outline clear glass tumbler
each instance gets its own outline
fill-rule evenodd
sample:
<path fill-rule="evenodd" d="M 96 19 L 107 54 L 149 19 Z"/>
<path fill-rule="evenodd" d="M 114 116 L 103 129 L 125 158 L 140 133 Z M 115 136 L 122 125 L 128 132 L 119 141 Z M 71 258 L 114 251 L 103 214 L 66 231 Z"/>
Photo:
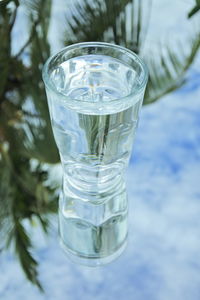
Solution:
<path fill-rule="evenodd" d="M 65 48 L 47 60 L 43 70 L 43 79 L 45 83 L 49 109 L 54 136 L 58 148 L 63 169 L 63 186 L 59 202 L 59 221 L 61 244 L 72 260 L 85 265 L 94 266 L 108 263 L 120 255 L 125 247 L 127 239 L 127 196 L 124 175 L 130 156 L 139 113 L 142 103 L 148 76 L 146 66 L 138 56 L 126 48 L 106 43 L 94 42 L 74 44 Z"/>

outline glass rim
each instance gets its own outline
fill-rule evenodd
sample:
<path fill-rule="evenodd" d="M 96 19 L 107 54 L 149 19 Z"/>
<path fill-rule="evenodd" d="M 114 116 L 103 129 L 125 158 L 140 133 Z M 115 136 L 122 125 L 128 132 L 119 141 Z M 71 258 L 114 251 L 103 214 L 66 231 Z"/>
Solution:
<path fill-rule="evenodd" d="M 72 44 L 63 48 L 48 58 L 43 67 L 42 72 L 42 77 L 46 87 L 52 91 L 54 93 L 60 96 L 63 100 L 67 100 L 74 103 L 83 103 L 91 105 L 97 104 L 97 102 L 89 102 L 85 100 L 81 100 L 72 98 L 64 94 L 56 89 L 51 80 L 48 72 L 50 63 L 57 57 L 69 51 L 77 48 L 98 47 L 108 48 L 112 48 L 119 51 L 120 52 L 127 55 L 133 60 L 141 67 L 142 73 L 142 79 L 139 83 L 137 88 L 132 90 L 128 95 L 115 99 L 114 99 L 108 103 L 110 104 L 126 102 L 126 100 L 129 100 L 134 97 L 139 98 L 136 96 L 141 94 L 141 93 L 144 89 L 146 85 L 148 78 L 148 69 L 146 65 L 143 61 L 137 54 L 130 50 L 122 46 L 121 46 L 114 44 L 103 42 L 80 42 L 82 43 L 78 43 Z M 109 104 L 106 102 L 101 102 L 101 106 L 103 105 L 107 106 Z"/>

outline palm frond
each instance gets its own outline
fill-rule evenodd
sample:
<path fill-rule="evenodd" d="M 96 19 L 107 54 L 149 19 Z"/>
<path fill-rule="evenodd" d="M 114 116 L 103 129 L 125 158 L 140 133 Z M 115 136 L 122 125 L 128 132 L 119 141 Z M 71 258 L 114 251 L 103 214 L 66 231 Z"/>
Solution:
<path fill-rule="evenodd" d="M 188 14 L 188 18 L 190 18 L 200 10 L 200 0 L 196 0 L 196 4 L 195 5 Z"/>
<path fill-rule="evenodd" d="M 52 132 L 44 87 L 41 74 L 43 64 L 50 55 L 50 46 L 47 38 L 50 19 L 51 7 L 51 0 L 43 1 L 40 0 L 34 1 L 29 0 L 22 3 L 26 6 L 29 14 L 29 19 L 31 28 L 29 41 L 31 41 L 30 47 L 29 47 L 31 67 L 26 71 L 26 75 L 24 77 L 23 86 L 20 90 L 21 98 L 25 100 L 22 107 L 22 111 L 24 116 L 24 121 L 21 127 L 25 132 L 23 141 L 24 149 L 24 155 L 29 155 L 29 158 L 35 158 L 42 162 L 55 163 L 59 161 L 58 153 L 55 144 Z M 50 149 L 47 152 L 46 149 Z"/>
<path fill-rule="evenodd" d="M 146 2 L 139 0 L 133 0 L 125 6 L 121 7 L 121 11 L 119 15 L 115 19 L 112 26 L 114 39 L 115 43 L 126 47 L 130 49 L 136 53 L 140 53 L 142 46 L 144 45 L 147 32 L 151 8 L 152 0 Z M 109 1 L 113 4 L 112 10 L 115 6 L 116 5 L 114 1 Z M 109 42 L 111 41 L 107 40 Z"/>
<path fill-rule="evenodd" d="M 0 236 L 2 239 L 0 246 L 1 249 L 3 249 L 11 244 L 15 244 L 15 250 L 23 269 L 28 279 L 42 289 L 37 277 L 37 262 L 34 258 L 31 252 L 33 248 L 32 245 L 31 240 L 23 224 L 23 220 L 27 220 L 31 221 L 34 216 L 39 220 L 44 232 L 48 231 L 49 224 L 48 215 L 56 212 L 57 205 L 55 193 L 55 188 L 52 188 L 45 183 L 48 177 L 47 171 L 43 170 L 40 164 L 33 170 L 30 165 L 29 160 L 16 154 L 15 151 L 10 151 L 8 145 L 0 148 L 0 175 L 1 179 L 0 184 Z M 14 150 L 14 139 L 10 145 L 10 149 Z"/>
<path fill-rule="evenodd" d="M 38 264 L 37 262 L 31 253 L 32 245 L 31 241 L 25 229 L 20 221 L 16 218 L 15 217 L 15 222 L 13 230 L 13 238 L 15 245 L 15 250 L 17 255 L 18 255 L 20 263 L 25 274 L 28 279 L 29 280 L 38 287 L 42 292 L 44 290 L 43 289 L 38 279 L 38 275 L 37 268 Z"/>
<path fill-rule="evenodd" d="M 47 1 L 39 0 L 23 0 L 25 1 L 21 1 L 21 5 L 27 10 L 27 14 L 29 19 L 29 36 L 26 42 L 15 56 L 15 58 L 18 58 L 24 51 L 33 41 L 35 37 L 35 32 L 40 33 L 40 43 L 42 44 L 42 48 L 43 52 L 40 52 L 39 56 L 40 58 L 42 57 L 43 63 L 48 58 L 49 50 L 49 44 L 45 41 L 47 41 L 47 37 L 50 19 L 51 7 L 51 0 L 45 0 Z M 47 52 L 46 55 L 44 54 L 44 50 L 46 50 L 45 52 Z M 41 50 L 40 46 L 38 50 Z M 44 58 L 43 55 L 45 55 L 46 56 Z"/>
<path fill-rule="evenodd" d="M 0 61 L 1 79 L 0 82 L 0 103 L 3 102 L 6 89 L 7 82 L 10 70 L 9 63 L 11 59 L 11 39 L 10 24 L 12 16 L 12 15 L 6 6 L 7 5 L 3 2 L 2 6 L 0 8 L 0 37 L 1 41 L 0 50 L 1 50 Z"/>
<path fill-rule="evenodd" d="M 88 0 L 83 2 L 77 1 L 74 5 L 70 7 L 70 12 L 68 12 L 68 17 L 66 17 L 66 28 L 71 30 L 72 38 L 69 38 L 69 31 L 65 32 L 64 44 L 68 44 L 72 42 L 91 41 L 100 41 L 105 39 L 105 32 L 110 28 L 112 29 L 115 25 L 117 18 L 120 14 L 125 8 L 127 4 L 131 2 L 131 0 L 118 0 L 114 1 L 108 0 L 100 0 L 90 1 Z"/>
<path fill-rule="evenodd" d="M 149 69 L 149 80 L 146 91 L 144 100 L 144 104 L 149 104 L 159 99 L 166 94 L 180 87 L 184 82 L 186 72 L 189 68 L 193 62 L 200 47 L 200 34 L 198 33 L 191 39 L 185 43 L 180 43 L 175 47 L 165 46 L 164 49 L 159 50 L 158 53 L 152 53 L 145 58 Z M 189 50 L 187 54 L 183 52 L 184 46 L 187 43 Z"/>
<path fill-rule="evenodd" d="M 66 17 L 66 25 L 67 31 L 65 32 L 64 45 L 75 42 L 88 41 L 102 41 L 111 42 L 125 46 L 139 54 L 140 49 L 144 43 L 148 25 L 151 8 L 151 0 L 147 1 L 147 2 L 139 0 L 103 0 L 105 1 L 97 0 L 92 2 L 88 0 L 83 3 L 78 2 L 70 8 L 71 16 Z"/>
<path fill-rule="evenodd" d="M 152 0 L 146 1 L 137 1 L 133 0 L 132 2 L 131 9 L 131 25 L 130 30 L 131 34 L 130 35 L 129 41 L 126 46 L 130 49 L 137 53 L 139 53 L 141 49 L 145 42 L 150 18 L 152 4 Z M 128 16 L 127 14 L 127 18 L 128 20 Z"/>
<path fill-rule="evenodd" d="M 15 246 L 15 250 L 25 274 L 28 279 L 42 290 L 41 284 L 38 279 L 37 262 L 32 254 L 33 246 L 29 234 L 24 225 L 24 220 L 31 221 L 34 216 L 39 220 L 44 231 L 47 232 L 49 225 L 49 214 L 57 212 L 57 203 L 54 191 L 46 182 L 47 173 L 41 167 L 33 171 L 30 165 L 30 159 L 35 157 L 42 161 L 53 163 L 58 161 L 58 156 L 52 134 L 44 89 L 41 77 L 41 69 L 44 62 L 50 54 L 50 47 L 47 39 L 47 35 L 50 18 L 51 1 L 34 1 L 38 5 L 27 10 L 30 18 L 30 36 L 27 41 L 15 57 L 12 57 L 11 50 L 11 31 L 14 25 L 16 15 L 16 11 L 10 12 L 6 5 L 10 1 L 4 1 L 0 7 L 0 35 L 1 45 L 0 66 L 2 78 L 0 84 L 0 100 L 1 104 L 0 117 L 0 228 L 0 250 L 3 250 L 11 244 Z M 29 45 L 30 61 L 31 67 L 24 64 L 23 57 L 24 51 Z M 28 138 L 25 126 L 30 127 L 33 133 L 32 144 L 27 142 Z M 28 101 L 33 103 L 29 110 L 24 109 Z M 35 111 L 31 110 L 34 105 Z M 17 0 L 15 2 L 17 7 Z"/>
<path fill-rule="evenodd" d="M 36 13 L 38 15 L 40 12 L 40 10 L 42 6 L 45 1 L 41 0 L 21 0 L 21 5 L 27 9 L 27 13 L 29 14 L 32 13 Z"/>
<path fill-rule="evenodd" d="M 32 245 L 29 237 L 21 223 L 21 214 L 23 214 L 23 209 L 21 210 L 22 206 L 21 197 L 16 196 L 21 194 L 17 189 L 10 166 L 10 162 L 6 158 L 8 154 L 8 149 L 3 149 L 6 147 L 1 147 L 0 152 L 1 156 L 0 161 L 0 173 L 1 177 L 0 186 L 0 235 L 1 249 L 8 247 L 14 242 L 15 247 L 15 251 L 19 258 L 20 263 L 27 277 L 31 282 L 35 284 L 42 290 L 42 288 L 37 278 L 37 263 L 30 252 Z M 15 201 L 15 197 L 19 198 L 18 201 Z M 28 206 L 26 209 L 29 210 Z"/>
<path fill-rule="evenodd" d="M 3 143 L 0 147 L 0 198 L 0 249 L 4 249 L 6 246 L 6 237 L 10 235 L 12 228 L 12 224 L 11 211 L 13 202 L 12 201 L 12 197 L 13 191 L 11 187 L 11 174 L 9 169 L 2 155 L 3 151 L 5 151 Z"/>

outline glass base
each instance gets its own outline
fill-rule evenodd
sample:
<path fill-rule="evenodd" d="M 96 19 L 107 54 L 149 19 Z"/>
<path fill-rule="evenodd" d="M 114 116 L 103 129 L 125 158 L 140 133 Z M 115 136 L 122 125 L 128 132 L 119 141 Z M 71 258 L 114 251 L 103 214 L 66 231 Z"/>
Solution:
<path fill-rule="evenodd" d="M 74 263 L 75 263 L 90 267 L 96 267 L 104 265 L 110 263 L 121 255 L 125 249 L 127 245 L 127 237 L 125 240 L 117 250 L 111 255 L 103 257 L 90 257 L 82 256 L 78 255 L 66 246 L 62 240 L 61 238 L 60 241 L 60 245 L 61 247 L 67 255 L 70 260 Z"/>

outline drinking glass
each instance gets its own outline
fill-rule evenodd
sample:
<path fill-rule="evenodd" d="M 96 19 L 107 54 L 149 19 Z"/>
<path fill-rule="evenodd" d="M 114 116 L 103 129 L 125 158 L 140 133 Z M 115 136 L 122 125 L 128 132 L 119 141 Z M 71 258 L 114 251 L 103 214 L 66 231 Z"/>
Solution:
<path fill-rule="evenodd" d="M 111 44 L 96 42 L 89 42 L 70 45 L 47 60 L 43 70 L 43 79 L 45 84 L 51 121 L 53 132 L 60 156 L 63 172 L 63 182 L 59 202 L 59 224 L 61 245 L 73 261 L 90 266 L 96 266 L 110 262 L 121 254 L 126 245 L 128 228 L 127 221 L 128 203 L 124 176 L 131 153 L 135 133 L 138 121 L 138 116 L 142 103 L 148 75 L 146 66 L 138 56 L 126 48 Z"/>

